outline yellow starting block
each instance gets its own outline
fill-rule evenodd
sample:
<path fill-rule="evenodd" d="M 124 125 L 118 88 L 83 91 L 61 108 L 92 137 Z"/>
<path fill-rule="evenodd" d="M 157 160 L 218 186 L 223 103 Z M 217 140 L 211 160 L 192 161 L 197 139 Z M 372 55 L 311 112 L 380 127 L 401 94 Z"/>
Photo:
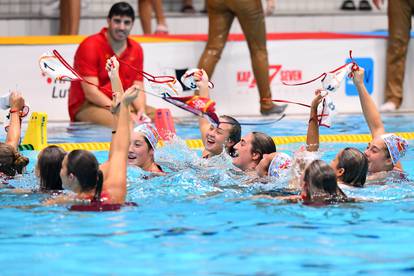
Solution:
<path fill-rule="evenodd" d="M 22 144 L 19 148 L 25 150 L 41 150 L 48 146 L 47 131 L 47 123 L 48 117 L 46 113 L 42 112 L 32 112 L 31 116 L 29 121 L 27 130 L 23 139 Z"/>

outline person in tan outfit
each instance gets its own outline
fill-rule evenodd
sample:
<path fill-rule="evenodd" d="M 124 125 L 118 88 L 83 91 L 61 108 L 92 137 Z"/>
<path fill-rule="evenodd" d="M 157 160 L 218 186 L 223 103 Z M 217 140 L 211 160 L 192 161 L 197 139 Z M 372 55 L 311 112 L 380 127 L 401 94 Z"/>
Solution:
<path fill-rule="evenodd" d="M 262 115 L 279 114 L 285 110 L 286 105 L 274 105 L 270 100 L 272 97 L 270 88 L 268 66 L 268 57 L 266 45 L 266 34 L 264 13 L 261 0 L 206 0 L 209 22 L 208 41 L 203 53 L 199 61 L 198 68 L 203 68 L 207 73 L 207 75 L 212 76 L 215 67 L 220 58 L 221 54 L 226 42 L 234 18 L 237 17 L 247 41 L 250 53 L 254 75 L 257 83 L 260 97 L 260 111 Z"/>
<path fill-rule="evenodd" d="M 81 9 L 81 0 L 73 0 L 69 1 L 65 0 L 60 0 L 60 14 L 59 21 L 60 19 L 59 30 L 59 35 L 78 35 L 79 29 Z"/>
<path fill-rule="evenodd" d="M 403 85 L 408 44 L 410 39 L 411 19 L 412 15 L 414 12 L 414 0 L 393 0 L 388 2 L 388 26 L 389 32 L 386 62 L 386 76 L 385 99 L 385 103 L 380 107 L 380 111 L 385 112 L 389 112 L 394 111 L 401 106 L 403 99 Z M 379 9 L 384 0 L 373 0 L 375 6 Z"/>

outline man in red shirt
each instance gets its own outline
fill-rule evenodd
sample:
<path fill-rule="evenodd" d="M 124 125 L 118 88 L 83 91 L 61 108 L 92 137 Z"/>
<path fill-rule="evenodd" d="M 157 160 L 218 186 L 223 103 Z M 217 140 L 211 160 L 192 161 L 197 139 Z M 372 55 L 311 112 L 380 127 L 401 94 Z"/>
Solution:
<path fill-rule="evenodd" d="M 119 72 L 124 90 L 136 83 L 143 89 L 143 77 L 130 67 L 126 63 L 141 71 L 143 70 L 143 52 L 142 48 L 139 44 L 128 37 L 133 25 L 135 13 L 132 7 L 127 2 L 118 2 L 113 5 L 110 10 L 107 19 L 108 27 L 103 29 L 98 33 L 88 37 L 80 44 L 76 52 L 74 60 L 74 69 L 86 80 L 100 86 L 100 89 L 85 82 L 72 82 L 69 95 L 68 107 L 71 121 L 77 121 L 90 122 L 106 126 L 111 127 L 113 123 L 113 117 L 108 108 L 111 104 L 112 100 L 111 85 L 108 75 L 105 69 L 106 60 L 115 54 L 121 62 Z M 146 102 L 145 93 L 140 93 L 138 98 L 133 102 L 133 106 L 139 118 L 145 113 Z"/>

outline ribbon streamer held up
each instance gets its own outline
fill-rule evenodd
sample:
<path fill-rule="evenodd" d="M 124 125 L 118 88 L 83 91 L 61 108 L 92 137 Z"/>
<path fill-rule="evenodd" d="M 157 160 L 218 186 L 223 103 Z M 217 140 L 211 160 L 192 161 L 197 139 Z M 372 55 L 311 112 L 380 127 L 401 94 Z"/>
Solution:
<path fill-rule="evenodd" d="M 352 55 L 352 51 L 350 49 L 349 54 L 351 62 L 345 64 L 329 72 L 325 72 L 314 78 L 310 80 L 304 82 L 298 83 L 291 83 L 281 82 L 285 85 L 290 86 L 298 86 L 308 84 L 320 79 L 322 83 L 323 89 L 330 92 L 334 92 L 339 87 L 346 75 L 349 77 L 353 77 L 353 72 L 358 70 L 359 68 L 357 64 L 353 59 Z"/>
<path fill-rule="evenodd" d="M 336 113 L 336 106 L 333 101 L 327 94 L 327 92 L 324 93 L 326 93 L 318 107 L 317 113 L 318 125 L 327 127 L 331 127 L 332 118 Z M 308 108 L 312 107 L 310 105 L 298 102 L 276 99 L 271 99 L 270 101 L 274 102 L 283 103 L 293 104 L 303 106 Z"/>
<path fill-rule="evenodd" d="M 113 93 L 112 91 L 86 80 L 79 74 L 76 71 L 63 57 L 57 50 L 53 50 L 52 53 L 46 53 L 42 55 L 39 59 L 39 66 L 42 72 L 49 76 L 53 79 L 65 81 L 82 81 L 98 88 L 99 89 L 108 93 Z M 130 67 L 135 71 L 140 74 L 150 82 L 159 83 L 168 83 L 175 80 L 175 77 L 171 76 L 154 76 L 146 72 L 139 70 L 133 66 L 123 61 L 118 59 L 120 63 Z"/>

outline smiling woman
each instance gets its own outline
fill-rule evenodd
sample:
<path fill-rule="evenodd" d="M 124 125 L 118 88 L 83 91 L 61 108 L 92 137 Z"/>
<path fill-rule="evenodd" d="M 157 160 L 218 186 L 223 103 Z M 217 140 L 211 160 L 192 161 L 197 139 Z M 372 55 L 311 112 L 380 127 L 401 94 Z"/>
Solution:
<path fill-rule="evenodd" d="M 366 89 L 364 82 L 364 69 L 360 67 L 354 74 L 353 81 L 357 89 L 359 97 L 365 120 L 369 128 L 373 138 L 366 149 L 365 154 L 368 160 L 368 165 L 369 179 L 372 180 L 382 178 L 384 173 L 395 171 L 402 171 L 402 167 L 399 159 L 404 156 L 408 148 L 408 144 L 405 139 L 392 133 L 386 134 L 383 122 L 382 121 L 381 116 L 373 100 Z"/>
<path fill-rule="evenodd" d="M 270 154 L 276 151 L 276 146 L 272 138 L 266 134 L 259 132 L 251 132 L 241 139 L 240 142 L 235 145 L 235 154 L 233 158 L 233 165 L 244 171 L 254 170 L 259 163 L 262 159 L 265 154 Z"/>
<path fill-rule="evenodd" d="M 152 125 L 148 124 L 142 124 L 133 129 L 131 134 L 131 138 L 128 155 L 128 164 L 136 166 L 146 171 L 151 172 L 159 173 L 163 172 L 162 168 L 154 161 L 154 153 L 156 149 L 159 138 L 158 132 L 156 130 Z"/>
<path fill-rule="evenodd" d="M 198 117 L 199 127 L 203 143 L 205 148 L 202 154 L 203 158 L 209 158 L 222 153 L 224 149 L 230 156 L 234 156 L 234 146 L 240 141 L 241 135 L 241 127 L 239 122 L 235 118 L 225 115 L 220 116 L 218 124 L 216 125 L 211 124 L 205 117 Z M 200 96 L 210 99 L 209 92 L 209 77 L 204 70 L 199 70 L 194 73 L 194 79 L 198 87 Z"/>
<path fill-rule="evenodd" d="M 209 158 L 213 156 L 223 153 L 223 147 L 228 154 L 233 155 L 234 151 L 234 146 L 240 139 L 241 128 L 239 123 L 233 118 L 229 116 L 224 115 L 220 117 L 220 123 L 216 128 L 213 124 L 209 124 L 206 119 L 200 117 L 199 121 L 204 121 L 205 125 L 203 127 L 209 126 L 207 130 L 202 130 L 201 125 L 200 127 L 202 134 L 202 138 L 205 148 L 203 152 L 203 158 Z"/>

